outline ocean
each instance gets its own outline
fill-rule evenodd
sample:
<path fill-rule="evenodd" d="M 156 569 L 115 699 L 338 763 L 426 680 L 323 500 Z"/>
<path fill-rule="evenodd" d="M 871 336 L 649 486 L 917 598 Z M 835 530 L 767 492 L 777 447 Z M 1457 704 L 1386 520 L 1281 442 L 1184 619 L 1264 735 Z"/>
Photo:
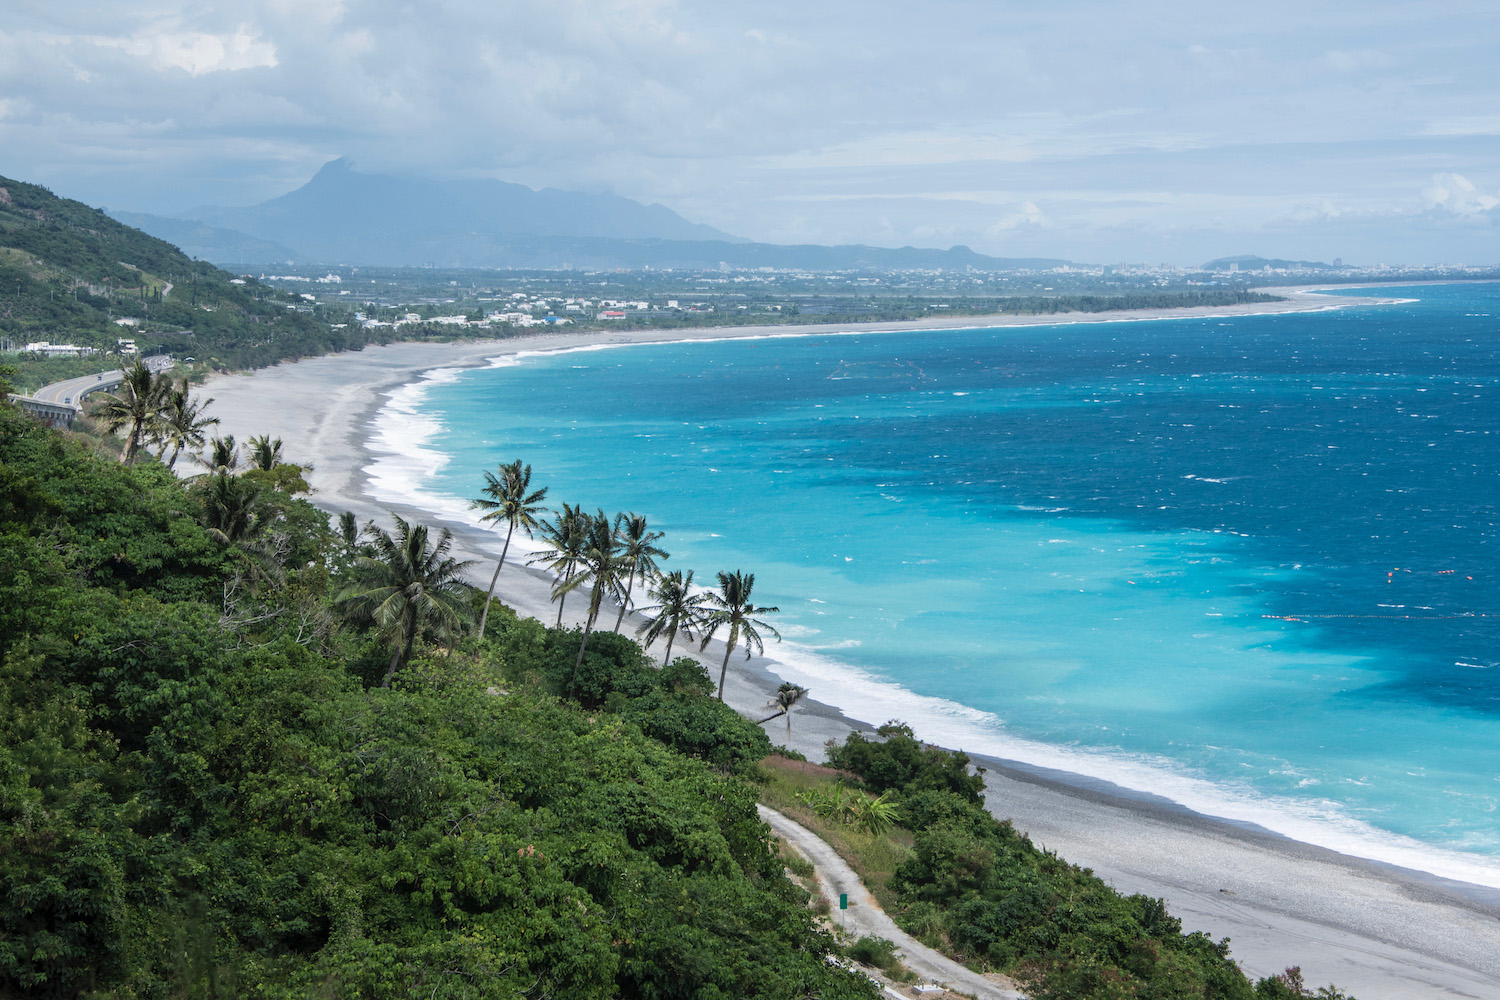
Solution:
<path fill-rule="evenodd" d="M 1500 446 L 1500 283 L 1460 283 L 1339 292 L 1356 304 L 1325 312 L 918 332 L 770 337 L 534 352 L 471 371 L 442 371 L 397 392 L 376 420 L 374 494 L 463 518 L 487 468 L 521 457 L 553 501 L 641 514 L 666 534 L 667 568 L 755 573 L 755 602 L 779 607 L 778 672 L 865 722 L 900 718 L 931 742 L 1089 776 L 1336 850 L 1500 888 L 1500 575 L 1496 539 Z M 1370 295 L 1404 298 L 1398 305 L 1358 305 Z"/>

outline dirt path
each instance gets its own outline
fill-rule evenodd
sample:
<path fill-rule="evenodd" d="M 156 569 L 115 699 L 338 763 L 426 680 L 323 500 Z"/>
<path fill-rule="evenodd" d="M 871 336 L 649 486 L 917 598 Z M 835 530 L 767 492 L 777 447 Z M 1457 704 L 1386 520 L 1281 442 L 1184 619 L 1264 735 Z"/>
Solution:
<path fill-rule="evenodd" d="M 844 925 L 851 935 L 886 938 L 896 944 L 902 964 L 924 979 L 981 1000 L 1018 1000 L 1024 995 L 1014 989 L 998 984 L 925 946 L 902 931 L 882 909 L 857 875 L 830 845 L 801 825 L 769 807 L 757 805 L 761 818 L 770 825 L 774 834 L 790 845 L 811 862 L 821 889 L 836 906 L 840 894 L 848 894 L 849 907 L 841 913 Z"/>

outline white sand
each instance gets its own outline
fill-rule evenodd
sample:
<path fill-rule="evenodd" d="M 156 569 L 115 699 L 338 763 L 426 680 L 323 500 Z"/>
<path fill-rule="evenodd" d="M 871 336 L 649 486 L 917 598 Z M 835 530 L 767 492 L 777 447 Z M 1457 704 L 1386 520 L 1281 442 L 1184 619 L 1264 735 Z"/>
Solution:
<path fill-rule="evenodd" d="M 1500 1000 L 1500 892 L 1406 872 L 1193 814 L 1166 803 L 1105 788 L 1078 776 L 1047 774 L 1009 762 L 985 761 L 991 809 L 1076 864 L 1087 866 L 1122 890 L 1164 897 L 1186 928 L 1232 939 L 1232 953 L 1253 976 L 1264 976 L 1298 963 L 1311 984 L 1335 983 L 1364 1000 L 1467 996 Z M 1282 312 L 1370 304 L 1374 299 L 1332 300 L 1301 289 L 1274 289 L 1290 301 L 1249 306 L 1042 317 L 951 317 L 934 322 L 690 330 L 553 333 L 498 342 L 432 345 L 404 343 L 282 365 L 250 374 L 213 377 L 207 389 L 223 434 L 280 436 L 290 460 L 312 463 L 313 501 L 331 512 L 353 510 L 359 518 L 388 523 L 390 512 L 432 523 L 441 519 L 426 511 L 373 501 L 366 493 L 367 440 L 372 417 L 393 391 L 437 367 L 475 367 L 500 354 L 595 344 L 905 329 L 943 329 Z M 819 760 L 825 741 L 885 720 L 849 720 L 829 703 L 800 704 L 794 716 L 792 745 Z M 731 662 L 726 701 L 756 718 L 780 682 L 774 657 L 746 661 L 738 651 Z M 497 594 L 519 611 L 552 622 L 556 613 L 548 598 L 549 580 L 539 571 L 507 564 Z M 461 555 L 493 566 L 503 539 L 465 524 L 451 523 Z M 715 676 L 724 650 L 716 644 L 702 656 Z M 780 719 L 769 730 L 774 743 L 786 737 Z M 486 585 L 491 568 L 476 567 L 475 581 Z M 837 692 L 818 691 L 819 697 L 836 703 Z"/>

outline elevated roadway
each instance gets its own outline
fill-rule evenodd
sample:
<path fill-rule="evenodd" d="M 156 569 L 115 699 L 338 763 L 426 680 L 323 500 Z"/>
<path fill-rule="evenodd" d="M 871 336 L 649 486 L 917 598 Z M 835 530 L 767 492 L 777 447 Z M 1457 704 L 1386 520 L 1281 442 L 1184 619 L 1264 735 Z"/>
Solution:
<path fill-rule="evenodd" d="M 123 370 L 115 370 L 67 379 L 44 386 L 31 395 L 10 394 L 11 401 L 36 415 L 50 426 L 70 427 L 77 415 L 81 414 L 83 401 L 90 393 L 113 390 L 123 382 L 125 374 Z M 154 374 L 169 370 L 174 366 L 171 357 L 164 355 L 143 358 L 144 363 Z"/>

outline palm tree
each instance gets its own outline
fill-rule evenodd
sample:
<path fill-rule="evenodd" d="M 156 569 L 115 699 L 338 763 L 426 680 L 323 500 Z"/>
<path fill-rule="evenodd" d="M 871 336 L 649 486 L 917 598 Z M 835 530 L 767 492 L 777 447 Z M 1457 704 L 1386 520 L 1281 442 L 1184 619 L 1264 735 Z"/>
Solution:
<path fill-rule="evenodd" d="M 604 598 L 622 599 L 619 583 L 619 574 L 622 567 L 622 553 L 617 536 L 607 515 L 601 509 L 590 519 L 586 531 L 586 542 L 579 559 L 582 568 L 566 581 L 560 582 L 553 589 L 553 596 L 562 597 L 586 584 L 590 585 L 590 602 L 583 635 L 575 665 L 575 671 L 581 666 L 590 634 L 600 612 Z"/>
<path fill-rule="evenodd" d="M 371 524 L 370 532 L 376 556 L 360 556 L 356 561 L 357 580 L 342 590 L 336 600 L 370 616 L 378 627 L 396 639 L 393 655 L 381 686 L 388 688 L 394 675 L 408 659 L 420 632 L 429 631 L 444 639 L 459 634 L 467 614 L 467 595 L 472 589 L 462 578 L 462 573 L 471 563 L 458 561 L 448 555 L 453 542 L 450 530 L 442 529 L 436 546 L 430 545 L 427 526 L 410 524 L 398 516 L 394 536 Z"/>
<path fill-rule="evenodd" d="M 214 399 L 194 399 L 190 396 L 188 379 L 184 377 L 180 383 L 174 385 L 167 395 L 163 411 L 161 425 L 157 432 L 157 438 L 162 447 L 162 457 L 171 447 L 171 456 L 167 466 L 172 470 L 182 451 L 186 448 L 197 450 L 205 445 L 205 429 L 219 423 L 219 418 L 203 416 L 204 410 Z"/>
<path fill-rule="evenodd" d="M 477 632 L 478 637 L 483 637 L 490 605 L 501 570 L 504 564 L 513 533 L 519 526 L 529 538 L 538 526 L 536 515 L 542 511 L 541 503 L 548 492 L 546 487 L 534 491 L 530 489 L 531 467 L 518 460 L 499 466 L 500 476 L 485 471 L 486 484 L 482 491 L 483 496 L 470 500 L 470 508 L 488 511 L 479 520 L 493 522 L 504 521 L 508 523 L 506 540 L 487 592 Z"/>
<path fill-rule="evenodd" d="M 717 697 L 722 702 L 729 658 L 736 645 L 743 639 L 747 661 L 753 652 L 763 653 L 764 645 L 758 630 L 765 629 L 779 641 L 781 637 L 773 627 L 753 616 L 780 612 L 777 607 L 755 607 L 750 600 L 755 575 L 739 572 L 727 573 L 720 571 L 718 575 L 720 590 L 707 594 L 707 602 L 711 607 L 704 616 L 700 651 L 704 650 L 720 628 L 727 626 L 728 632 Z"/>
<path fill-rule="evenodd" d="M 778 706 L 779 710 L 771 715 L 758 721 L 757 726 L 771 721 L 780 716 L 785 716 L 788 740 L 791 735 L 791 708 L 807 693 L 807 689 L 788 682 L 783 682 L 778 689 L 776 696 L 767 706 Z"/>
<path fill-rule="evenodd" d="M 692 594 L 693 571 L 689 570 L 685 576 L 682 571 L 674 571 L 658 578 L 648 592 L 649 597 L 659 603 L 641 609 L 643 613 L 654 616 L 637 628 L 636 635 L 648 645 L 664 634 L 668 637 L 668 642 L 662 665 L 667 666 L 672 648 L 679 630 L 690 642 L 694 639 L 693 630 L 701 625 L 701 604 L 707 600 L 707 594 Z"/>
<path fill-rule="evenodd" d="M 233 474 L 237 469 L 239 462 L 239 454 L 233 434 L 221 437 L 215 436 L 209 440 L 210 451 L 207 455 L 199 458 L 199 462 L 216 474 Z"/>
<path fill-rule="evenodd" d="M 278 582 L 284 575 L 274 535 L 266 529 L 274 522 L 275 509 L 266 503 L 262 486 L 244 477 L 238 477 L 223 471 L 197 479 L 192 489 L 202 508 L 202 521 L 210 536 L 231 549 L 232 557 L 244 563 L 253 593 L 259 581 Z"/>
<path fill-rule="evenodd" d="M 269 434 L 264 434 L 259 437 L 252 437 L 247 444 L 248 457 L 251 463 L 255 468 L 265 471 L 270 471 L 282 463 L 282 440 L 278 438 L 272 441 Z"/>
<path fill-rule="evenodd" d="M 551 547 L 530 557 L 528 563 L 543 563 L 559 577 L 562 586 L 571 580 L 581 560 L 583 551 L 587 543 L 587 533 L 592 519 L 581 511 L 581 507 L 573 507 L 565 503 L 552 521 L 543 521 L 540 527 L 544 538 Z M 554 588 L 552 596 L 560 601 L 556 626 L 560 627 L 567 591 Z"/>
<path fill-rule="evenodd" d="M 649 530 L 644 516 L 630 513 L 620 515 L 616 518 L 615 531 L 622 547 L 622 567 L 628 570 L 627 583 L 614 630 L 618 634 L 629 605 L 634 582 L 638 574 L 643 579 L 648 579 L 658 572 L 657 559 L 666 560 L 669 554 L 654 545 L 664 536 L 663 532 Z"/>
<path fill-rule="evenodd" d="M 223 544 L 238 544 L 248 541 L 257 533 L 262 524 L 260 502 L 261 486 L 245 478 L 232 476 L 225 472 L 219 472 L 200 481 L 199 494 L 204 510 L 204 523 L 210 534 Z"/>
<path fill-rule="evenodd" d="M 172 383 L 168 376 L 155 374 L 138 359 L 133 366 L 125 371 L 118 394 L 107 394 L 92 412 L 102 421 L 107 432 L 114 433 L 128 427 L 122 459 L 123 464 L 132 465 L 143 442 L 156 436 L 163 419 L 163 411 Z"/>

